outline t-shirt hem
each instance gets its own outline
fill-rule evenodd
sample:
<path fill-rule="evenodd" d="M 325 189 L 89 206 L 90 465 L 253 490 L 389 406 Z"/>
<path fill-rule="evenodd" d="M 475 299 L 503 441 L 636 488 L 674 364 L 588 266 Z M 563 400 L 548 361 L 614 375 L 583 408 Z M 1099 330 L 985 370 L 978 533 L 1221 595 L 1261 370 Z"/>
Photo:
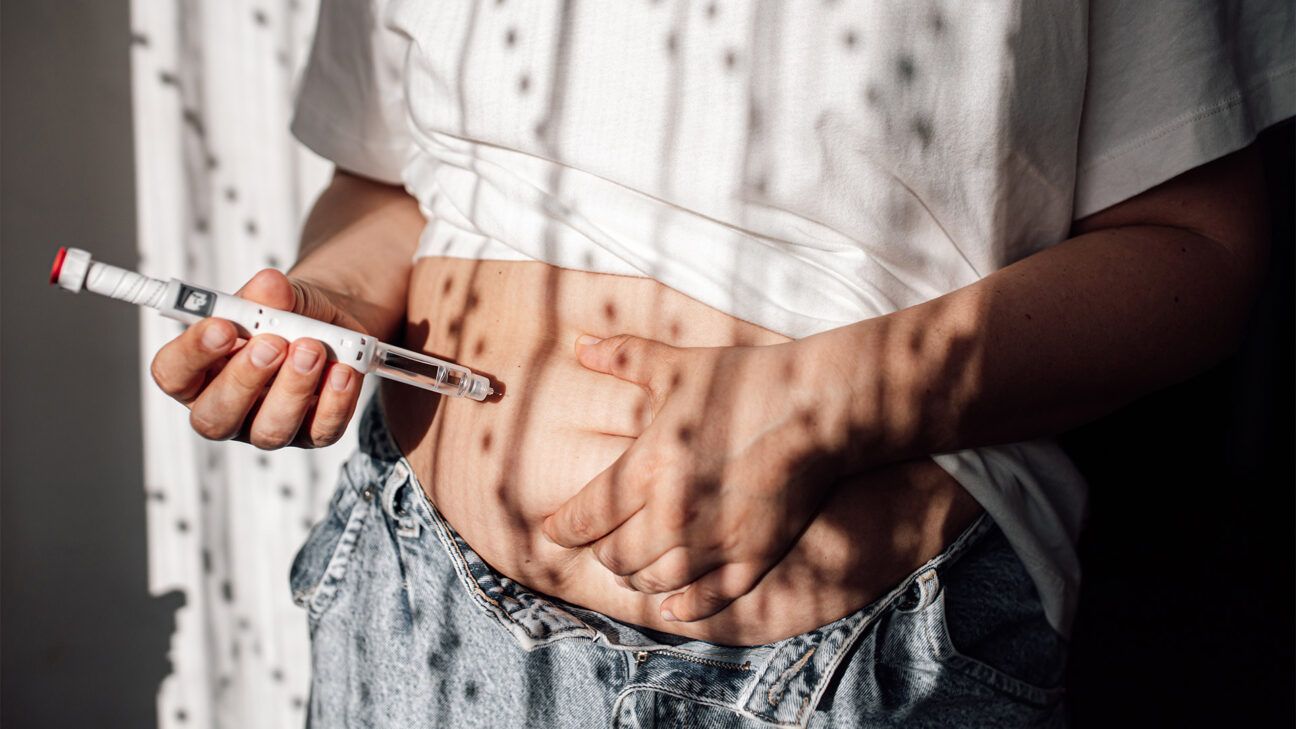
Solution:
<path fill-rule="evenodd" d="M 1033 581 L 1047 622 L 1061 636 L 1070 637 L 1077 605 L 1080 569 L 1076 545 L 1084 519 L 1087 485 L 1085 479 L 1051 438 L 1039 438 L 1034 440 L 935 454 L 930 457 L 966 490 L 999 526 Z"/>

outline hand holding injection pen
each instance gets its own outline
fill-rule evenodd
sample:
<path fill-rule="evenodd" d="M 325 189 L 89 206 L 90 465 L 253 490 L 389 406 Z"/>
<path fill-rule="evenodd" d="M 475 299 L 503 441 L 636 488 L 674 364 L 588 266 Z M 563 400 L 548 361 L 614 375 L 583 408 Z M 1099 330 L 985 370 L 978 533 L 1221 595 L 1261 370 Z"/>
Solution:
<path fill-rule="evenodd" d="M 290 341 L 276 334 L 257 334 L 244 339 L 235 323 L 213 316 L 194 324 L 157 350 L 149 369 L 160 390 L 190 409 L 190 427 L 202 437 L 213 440 L 236 439 L 270 451 L 288 445 L 299 447 L 326 447 L 341 438 L 358 405 L 363 377 L 345 363 L 327 360 L 322 342 L 309 336 Z M 277 308 L 292 309 L 296 295 L 294 281 L 273 270 L 259 272 L 236 292 L 236 296 Z M 334 308 L 328 320 L 359 330 L 344 310 Z"/>
<path fill-rule="evenodd" d="M 233 296 L 174 280 L 164 282 L 90 260 L 89 253 L 68 248 L 56 260 L 50 281 L 75 292 L 83 289 L 157 309 L 166 316 L 195 324 L 157 353 L 151 370 L 161 389 L 191 408 L 194 428 L 207 438 L 230 438 L 244 431 L 249 441 L 263 448 L 281 447 L 291 441 L 300 445 L 323 446 L 340 436 L 354 408 L 361 378 L 352 371 L 369 372 L 435 392 L 481 400 L 493 392 L 487 379 L 455 364 L 385 344 L 371 337 L 339 302 L 346 300 L 306 281 L 291 279 L 272 269 L 261 271 Z M 297 313 L 308 300 L 315 320 Z M 249 340 L 242 348 L 238 337 Z"/>

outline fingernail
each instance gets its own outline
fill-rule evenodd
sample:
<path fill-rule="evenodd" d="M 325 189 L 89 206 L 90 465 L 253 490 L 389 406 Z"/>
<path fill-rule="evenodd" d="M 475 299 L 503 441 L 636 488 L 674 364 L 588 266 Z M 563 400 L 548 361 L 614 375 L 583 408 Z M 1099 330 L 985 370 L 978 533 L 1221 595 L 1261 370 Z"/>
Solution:
<path fill-rule="evenodd" d="M 591 346 L 597 344 L 602 341 L 602 339 L 589 335 L 582 335 L 578 338 L 577 343 L 583 346 Z"/>
<path fill-rule="evenodd" d="M 661 610 L 661 616 L 665 621 L 670 622 L 674 622 L 677 620 L 673 613 L 669 610 Z"/>
<path fill-rule="evenodd" d="M 313 349 L 305 347 L 300 347 L 294 352 L 293 359 L 294 367 L 301 373 L 308 373 L 313 367 L 318 359 L 318 352 Z"/>
<path fill-rule="evenodd" d="M 350 370 L 347 366 L 339 365 L 334 368 L 329 376 L 329 384 L 332 389 L 336 391 L 342 391 L 346 389 L 349 383 L 350 377 Z"/>
<path fill-rule="evenodd" d="M 269 342 L 263 341 L 258 341 L 253 346 L 251 354 L 251 359 L 254 365 L 258 367 L 265 367 L 272 363 L 279 355 L 279 349 Z"/>
<path fill-rule="evenodd" d="M 220 350 L 228 344 L 232 338 L 227 328 L 222 326 L 209 326 L 203 333 L 201 341 L 204 347 L 209 350 L 214 351 Z"/>

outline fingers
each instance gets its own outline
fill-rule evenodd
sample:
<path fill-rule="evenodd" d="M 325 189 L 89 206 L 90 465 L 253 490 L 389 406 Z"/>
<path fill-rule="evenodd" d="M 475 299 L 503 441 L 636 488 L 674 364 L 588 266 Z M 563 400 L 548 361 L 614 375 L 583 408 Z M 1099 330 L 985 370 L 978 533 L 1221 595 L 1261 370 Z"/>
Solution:
<path fill-rule="evenodd" d="M 209 318 L 194 324 L 161 348 L 154 357 L 150 369 L 153 379 L 163 392 L 187 406 L 196 398 L 208 379 L 210 369 L 221 364 L 224 358 L 232 349 L 237 337 L 237 331 L 232 323 L 221 319 Z"/>
<path fill-rule="evenodd" d="M 328 362 L 325 345 L 313 339 L 301 339 L 290 345 L 277 335 L 263 335 L 247 340 L 239 339 L 239 329 L 227 320 L 209 318 L 196 323 L 160 349 L 151 366 L 151 373 L 161 390 L 190 408 L 190 424 L 199 435 L 212 440 L 239 439 L 266 450 L 292 445 L 323 448 L 341 438 L 356 408 L 363 377 L 349 366 Z M 291 279 L 276 269 L 263 269 L 235 293 L 239 297 L 271 307 L 357 328 L 358 323 L 335 308 L 327 293 L 306 280 Z"/>
<path fill-rule="evenodd" d="M 626 587 L 643 593 L 658 594 L 680 590 L 719 567 L 724 561 L 717 551 L 691 550 L 681 546 L 669 550 L 659 558 L 646 567 L 635 573 L 626 576 Z"/>
<path fill-rule="evenodd" d="M 363 381 L 363 377 L 349 366 L 334 362 L 329 365 L 313 413 L 305 417 L 308 425 L 299 430 L 297 442 L 304 447 L 325 447 L 338 441 L 342 436 L 355 410 Z"/>
<path fill-rule="evenodd" d="M 691 622 L 709 617 L 721 611 L 736 599 L 750 592 L 762 578 L 766 570 L 750 563 L 730 563 L 711 571 L 694 582 L 684 591 L 666 598 L 660 607 L 662 618 L 667 621 Z"/>
<path fill-rule="evenodd" d="M 634 451 L 633 447 L 622 458 L 601 473 L 545 520 L 543 527 L 544 532 L 551 541 L 568 548 L 579 547 L 599 539 L 618 527 L 643 507 L 646 498 L 639 488 L 634 488 L 624 474 L 628 457 Z"/>
<path fill-rule="evenodd" d="M 284 362 L 275 376 L 268 392 L 253 418 L 247 441 L 259 448 L 270 450 L 284 447 L 293 441 L 309 408 L 315 404 L 315 393 L 325 361 L 325 353 L 321 343 L 311 339 L 301 339 L 292 343 Z"/>
<path fill-rule="evenodd" d="M 650 507 L 638 511 L 610 533 L 591 545 L 591 551 L 601 564 L 616 575 L 630 576 L 654 563 L 678 541 L 678 537 L 655 527 L 651 518 Z"/>
<path fill-rule="evenodd" d="M 637 512 L 609 534 L 593 544 L 591 550 L 598 561 L 611 572 L 625 579 L 621 582 L 626 588 L 649 594 L 658 594 L 679 590 L 718 567 L 726 561 L 721 550 L 682 546 L 679 533 L 663 526 L 652 514 L 653 506 L 650 504 Z"/>
<path fill-rule="evenodd" d="M 619 335 L 600 340 L 587 334 L 577 339 L 577 354 L 579 362 L 586 368 L 611 375 L 643 386 L 654 392 L 661 392 L 661 374 L 670 372 L 676 349 L 664 343 L 628 335 Z"/>
<path fill-rule="evenodd" d="M 288 344 L 279 336 L 266 334 L 255 337 L 232 357 L 223 369 L 202 391 L 192 403 L 190 419 L 192 428 L 205 438 L 213 440 L 229 439 L 238 433 L 251 408 L 284 360 Z"/>
<path fill-rule="evenodd" d="M 195 398 L 191 408 L 191 426 L 203 437 L 214 440 L 237 438 L 268 451 L 291 445 L 314 448 L 330 446 L 341 438 L 356 408 L 363 378 L 347 365 L 327 361 L 322 343 L 306 338 L 295 341 L 284 353 L 285 342 L 275 335 L 262 335 L 250 341 L 231 357 L 212 366 L 206 388 Z M 267 343 L 277 354 L 272 356 L 263 349 Z"/>

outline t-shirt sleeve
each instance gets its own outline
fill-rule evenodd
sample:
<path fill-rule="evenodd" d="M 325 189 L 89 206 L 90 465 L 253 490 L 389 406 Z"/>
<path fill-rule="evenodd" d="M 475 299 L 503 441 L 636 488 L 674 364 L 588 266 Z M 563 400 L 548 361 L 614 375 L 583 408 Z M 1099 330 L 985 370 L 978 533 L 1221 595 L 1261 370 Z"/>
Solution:
<path fill-rule="evenodd" d="M 312 48 L 301 78 L 291 126 L 292 133 L 305 146 L 345 170 L 391 184 L 401 184 L 401 169 L 413 142 L 407 125 L 403 81 L 404 62 L 410 41 L 408 37 L 386 27 L 383 22 L 384 0 L 322 0 Z"/>
<path fill-rule="evenodd" d="M 1090 7 L 1089 66 L 1079 138 L 1074 210 L 1077 219 L 1118 203 L 1188 170 L 1248 145 L 1261 130 L 1296 113 L 1296 50 L 1293 45 L 1294 6 L 1291 0 L 1242 0 L 1207 2 L 1200 0 L 1093 0 Z"/>

